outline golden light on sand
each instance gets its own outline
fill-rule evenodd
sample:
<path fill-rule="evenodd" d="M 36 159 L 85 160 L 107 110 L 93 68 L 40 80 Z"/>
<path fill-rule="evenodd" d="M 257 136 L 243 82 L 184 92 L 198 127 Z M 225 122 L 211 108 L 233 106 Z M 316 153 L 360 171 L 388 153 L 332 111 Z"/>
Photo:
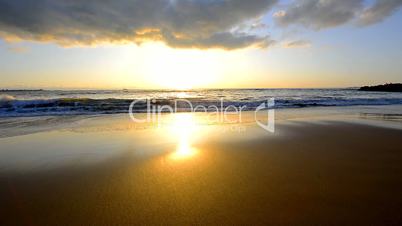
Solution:
<path fill-rule="evenodd" d="M 194 140 L 194 136 L 197 129 L 197 124 L 195 119 L 192 114 L 183 113 L 179 113 L 174 115 L 171 122 L 169 126 L 169 130 L 177 140 L 177 146 L 175 151 L 170 155 L 171 159 L 177 160 L 190 158 L 197 154 L 198 152 L 196 148 L 191 145 Z"/>
<path fill-rule="evenodd" d="M 188 140 L 182 139 L 178 144 L 178 146 L 174 153 L 172 153 L 171 158 L 177 160 L 189 158 L 197 154 L 198 152 L 196 148 L 192 147 Z"/>

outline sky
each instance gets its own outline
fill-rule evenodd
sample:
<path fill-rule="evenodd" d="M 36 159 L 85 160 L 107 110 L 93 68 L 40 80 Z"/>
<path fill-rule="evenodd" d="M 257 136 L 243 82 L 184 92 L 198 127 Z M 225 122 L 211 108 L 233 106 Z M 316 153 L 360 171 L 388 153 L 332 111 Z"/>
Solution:
<path fill-rule="evenodd" d="M 0 88 L 103 89 L 116 89 L 127 88 L 150 89 L 168 88 L 179 89 L 202 88 L 262 88 L 351 87 L 402 81 L 402 0 L 188 0 L 35 0 L 0 0 Z"/>

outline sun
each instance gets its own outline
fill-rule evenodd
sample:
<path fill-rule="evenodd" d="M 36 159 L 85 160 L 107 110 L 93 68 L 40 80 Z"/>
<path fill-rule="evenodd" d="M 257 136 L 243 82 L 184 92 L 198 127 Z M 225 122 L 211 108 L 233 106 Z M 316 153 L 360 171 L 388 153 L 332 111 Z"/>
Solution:
<path fill-rule="evenodd" d="M 145 62 L 144 72 L 154 85 L 161 87 L 172 89 L 184 90 L 196 88 L 202 88 L 209 87 L 214 82 L 221 72 L 221 67 L 216 57 L 212 51 L 192 50 L 181 50 L 169 48 L 164 46 L 157 45 L 152 47 L 147 47 L 147 58 Z"/>

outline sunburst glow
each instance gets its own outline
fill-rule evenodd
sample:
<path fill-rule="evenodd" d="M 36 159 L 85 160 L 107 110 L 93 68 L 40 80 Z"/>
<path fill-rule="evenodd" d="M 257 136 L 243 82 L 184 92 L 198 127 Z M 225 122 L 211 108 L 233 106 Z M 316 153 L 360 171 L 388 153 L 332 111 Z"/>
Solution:
<path fill-rule="evenodd" d="M 213 83 L 217 77 L 222 74 L 222 67 L 217 58 L 219 56 L 218 51 L 182 50 L 167 48 L 163 46 L 155 44 L 156 45 L 148 45 L 143 67 L 144 73 L 151 79 L 151 83 L 160 85 L 166 88 L 184 90 L 194 88 L 198 88 L 207 87 Z"/>

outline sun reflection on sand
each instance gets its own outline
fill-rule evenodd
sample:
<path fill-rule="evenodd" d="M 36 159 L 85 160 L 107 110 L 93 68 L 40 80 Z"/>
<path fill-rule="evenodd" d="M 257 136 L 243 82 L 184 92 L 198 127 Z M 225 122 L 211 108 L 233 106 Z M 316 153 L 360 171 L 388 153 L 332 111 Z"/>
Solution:
<path fill-rule="evenodd" d="M 193 157 L 198 153 L 198 150 L 192 146 L 193 144 L 195 134 L 198 128 L 198 126 L 194 117 L 192 114 L 186 114 L 180 113 L 174 115 L 171 122 L 169 126 L 169 130 L 168 131 L 172 133 L 177 141 L 177 146 L 174 152 L 170 154 L 170 158 L 175 160 L 186 159 Z"/>

